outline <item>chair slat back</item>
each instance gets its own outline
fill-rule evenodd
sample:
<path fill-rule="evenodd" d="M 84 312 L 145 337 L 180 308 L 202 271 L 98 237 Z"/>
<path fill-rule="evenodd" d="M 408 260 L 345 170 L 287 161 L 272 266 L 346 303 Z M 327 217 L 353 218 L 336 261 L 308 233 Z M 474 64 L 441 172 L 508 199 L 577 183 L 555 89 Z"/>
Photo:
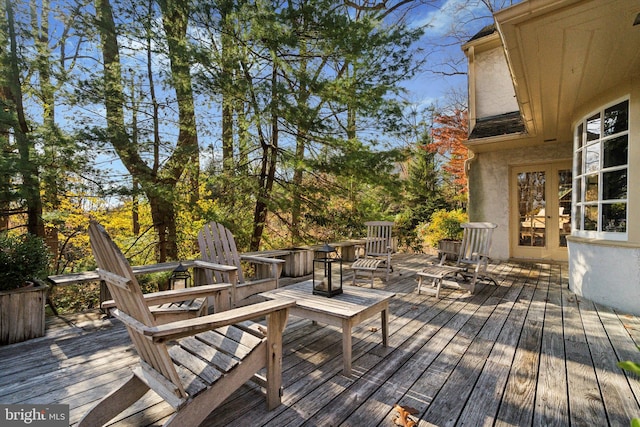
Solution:
<path fill-rule="evenodd" d="M 212 222 L 205 225 L 198 235 L 198 240 L 202 260 L 210 262 L 225 265 L 235 266 L 237 268 L 238 284 L 244 284 L 245 280 L 243 275 L 241 263 L 233 234 L 225 227 L 220 223 Z M 229 279 L 226 275 L 218 271 L 213 271 L 207 268 L 204 273 L 208 283 L 212 283 L 215 276 L 215 283 L 228 283 Z"/>
<path fill-rule="evenodd" d="M 497 225 L 489 222 L 472 222 L 462 224 L 463 232 L 463 237 L 459 254 L 458 263 L 473 264 L 477 264 L 481 262 L 485 262 L 488 257 L 491 244 L 492 234 Z"/>
<path fill-rule="evenodd" d="M 101 279 L 105 281 L 118 310 L 146 326 L 155 326 L 156 322 L 144 300 L 144 296 L 128 262 L 120 250 L 100 224 L 92 220 L 89 226 L 89 233 L 92 250 L 98 266 Z M 127 328 L 131 339 L 137 350 L 139 357 L 158 373 L 174 385 L 175 393 L 180 398 L 187 396 L 165 344 L 159 343 L 154 343 L 137 330 L 128 326 Z"/>
<path fill-rule="evenodd" d="M 365 256 L 385 256 L 389 253 L 392 246 L 392 230 L 394 223 L 390 221 L 372 221 L 364 223 L 367 228 L 367 235 L 365 245 Z"/>

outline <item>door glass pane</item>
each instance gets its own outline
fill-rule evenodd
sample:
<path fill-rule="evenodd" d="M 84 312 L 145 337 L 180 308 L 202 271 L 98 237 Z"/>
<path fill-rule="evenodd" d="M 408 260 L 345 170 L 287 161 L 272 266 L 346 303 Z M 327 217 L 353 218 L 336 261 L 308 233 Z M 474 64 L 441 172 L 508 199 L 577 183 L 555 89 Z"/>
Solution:
<path fill-rule="evenodd" d="M 572 191 L 572 174 L 571 170 L 567 169 L 558 171 L 558 189 L 559 211 L 559 247 L 566 247 L 567 243 L 566 236 L 571 234 L 571 213 Z"/>
<path fill-rule="evenodd" d="M 517 178 L 518 182 L 519 226 L 519 246 L 531 246 L 542 247 L 546 245 L 545 214 L 546 197 L 545 192 L 545 186 L 546 176 L 544 171 L 528 172 L 519 173 Z"/>

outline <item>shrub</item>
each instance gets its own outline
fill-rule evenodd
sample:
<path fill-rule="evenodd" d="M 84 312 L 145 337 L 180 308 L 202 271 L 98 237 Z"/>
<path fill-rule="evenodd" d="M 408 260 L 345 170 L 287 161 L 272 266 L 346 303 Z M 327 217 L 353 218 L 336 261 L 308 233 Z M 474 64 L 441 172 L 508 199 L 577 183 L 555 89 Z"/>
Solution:
<path fill-rule="evenodd" d="M 450 211 L 444 210 L 435 211 L 432 215 L 430 223 L 423 223 L 417 227 L 418 236 L 422 238 L 429 246 L 436 247 L 440 240 L 462 240 L 463 231 L 460 225 L 468 220 L 466 212 L 460 209 Z"/>
<path fill-rule="evenodd" d="M 25 286 L 26 282 L 35 279 L 42 279 L 46 277 L 49 265 L 50 255 L 47 247 L 43 239 L 27 233 L 20 236 L 14 236 L 3 232 L 0 236 L 0 291 L 16 289 Z"/>

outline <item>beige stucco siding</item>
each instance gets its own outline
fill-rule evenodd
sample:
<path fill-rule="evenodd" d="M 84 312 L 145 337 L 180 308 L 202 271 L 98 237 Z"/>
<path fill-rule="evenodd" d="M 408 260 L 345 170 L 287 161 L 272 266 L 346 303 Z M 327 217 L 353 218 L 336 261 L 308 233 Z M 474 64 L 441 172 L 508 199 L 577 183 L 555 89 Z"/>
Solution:
<path fill-rule="evenodd" d="M 475 54 L 475 81 L 476 117 L 481 118 L 499 115 L 519 110 L 512 81 L 507 64 L 503 49 L 500 45 L 497 48 Z"/>

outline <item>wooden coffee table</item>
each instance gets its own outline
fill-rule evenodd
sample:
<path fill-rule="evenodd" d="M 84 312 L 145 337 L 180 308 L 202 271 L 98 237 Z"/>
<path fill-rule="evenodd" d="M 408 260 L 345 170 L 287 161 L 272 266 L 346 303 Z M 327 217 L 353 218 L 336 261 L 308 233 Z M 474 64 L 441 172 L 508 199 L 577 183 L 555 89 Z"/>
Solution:
<path fill-rule="evenodd" d="M 377 314 L 381 314 L 382 338 L 382 343 L 386 348 L 388 341 L 389 300 L 396 294 L 390 292 L 373 289 L 368 289 L 351 286 L 344 286 L 342 294 L 330 298 L 312 294 L 312 280 L 299 283 L 259 294 L 269 299 L 280 298 L 290 298 L 296 300 L 296 305 L 290 309 L 292 314 L 315 321 L 342 328 L 343 342 L 343 373 L 346 377 L 351 375 L 352 351 L 352 337 L 351 333 L 352 327 Z"/>

